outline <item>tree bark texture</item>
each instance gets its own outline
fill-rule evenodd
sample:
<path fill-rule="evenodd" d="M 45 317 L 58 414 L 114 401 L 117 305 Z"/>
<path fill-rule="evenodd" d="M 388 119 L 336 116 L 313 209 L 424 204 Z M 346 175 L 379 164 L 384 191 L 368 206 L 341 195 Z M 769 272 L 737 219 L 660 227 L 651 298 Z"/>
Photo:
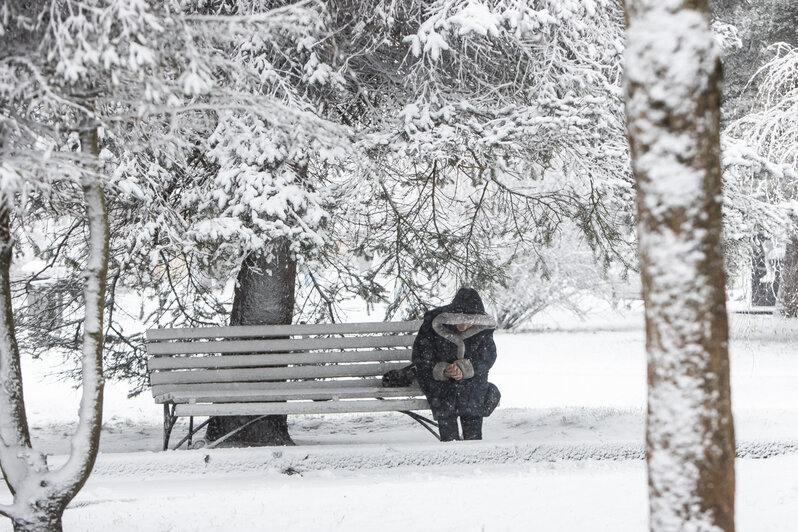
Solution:
<path fill-rule="evenodd" d="M 735 450 L 730 394 L 724 262 L 721 241 L 721 179 L 719 138 L 722 71 L 709 23 L 708 0 L 631 0 L 627 2 L 629 27 L 626 72 L 628 130 L 638 195 L 638 237 L 645 305 L 648 364 L 647 463 L 649 482 L 650 530 L 658 532 L 734 531 Z"/>
<path fill-rule="evenodd" d="M 778 294 L 782 314 L 786 317 L 794 318 L 798 316 L 798 238 L 793 238 L 787 246 L 780 273 L 781 275 L 781 281 Z"/>
<path fill-rule="evenodd" d="M 62 523 L 62 518 L 64 507 L 48 512 L 39 512 L 27 518 L 21 519 L 16 519 L 12 520 L 12 525 L 15 532 L 62 532 L 63 528 Z"/>
<path fill-rule="evenodd" d="M 248 257 L 244 262 L 238 275 L 231 316 L 230 325 L 290 324 L 292 322 L 295 298 L 296 261 L 290 250 L 288 240 L 283 239 L 276 241 L 270 254 L 262 254 Z M 294 445 L 287 428 L 287 415 L 267 417 L 251 425 L 224 442 L 221 446 L 236 446 Z M 225 416 L 213 418 L 209 424 L 206 433 L 206 440 L 213 441 L 253 419 L 251 416 Z"/>

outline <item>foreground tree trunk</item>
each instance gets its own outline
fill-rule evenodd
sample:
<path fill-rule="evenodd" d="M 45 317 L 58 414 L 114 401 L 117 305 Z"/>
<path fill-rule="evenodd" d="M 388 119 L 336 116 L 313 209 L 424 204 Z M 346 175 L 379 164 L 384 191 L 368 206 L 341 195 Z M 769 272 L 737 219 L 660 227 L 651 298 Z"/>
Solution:
<path fill-rule="evenodd" d="M 734 531 L 734 436 L 730 397 L 724 264 L 721 243 L 721 184 L 719 134 L 721 66 L 709 25 L 708 0 L 627 0 L 629 35 L 626 62 L 628 127 L 638 194 L 638 234 L 646 315 L 648 372 L 647 459 L 649 481 L 650 525 L 651 531 Z"/>
<path fill-rule="evenodd" d="M 70 441 L 70 454 L 65 464 L 56 470 L 49 469 L 45 455 L 31 448 L 23 402 L 19 352 L 15 337 L 9 278 L 13 240 L 10 229 L 10 214 L 14 198 L 8 191 L 1 191 L 0 214 L 0 306 L 0 388 L 0 461 L 6 481 L 14 497 L 12 504 L 0 506 L 0 514 L 10 517 L 16 532 L 60 532 L 63 510 L 84 485 L 93 467 L 98 450 L 102 420 L 103 378 L 102 367 L 103 315 L 108 258 L 108 228 L 104 194 L 95 162 L 98 152 L 97 128 L 86 126 L 80 132 L 82 154 L 87 158 L 87 167 L 80 178 L 85 201 L 89 237 L 84 291 L 85 313 L 83 325 L 82 364 L 82 394 L 77 428 Z"/>
<path fill-rule="evenodd" d="M 291 254 L 288 240 L 280 240 L 275 244 L 271 255 L 250 256 L 244 262 L 238 275 L 231 316 L 230 325 L 290 324 L 292 321 L 295 298 L 296 261 Z M 270 416 L 247 427 L 224 442 L 222 446 L 294 445 L 287 428 L 287 416 Z M 253 419 L 249 416 L 213 417 L 206 432 L 206 439 L 212 442 Z"/>

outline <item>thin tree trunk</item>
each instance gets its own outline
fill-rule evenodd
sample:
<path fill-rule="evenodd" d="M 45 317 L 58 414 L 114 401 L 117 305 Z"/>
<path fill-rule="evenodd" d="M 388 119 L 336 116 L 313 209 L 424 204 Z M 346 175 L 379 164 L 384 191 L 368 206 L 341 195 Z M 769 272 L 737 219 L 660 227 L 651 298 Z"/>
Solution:
<path fill-rule="evenodd" d="M 19 352 L 16 340 L 10 288 L 10 269 L 13 252 L 13 240 L 10 229 L 10 203 L 13 199 L 3 197 L 0 206 L 0 303 L 2 307 L 0 311 L 0 419 L 0 464 L 3 470 L 5 480 L 12 494 L 16 491 L 18 485 L 27 473 L 23 458 L 15 449 L 30 448 L 30 439 L 24 403 Z"/>
<path fill-rule="evenodd" d="M 108 227 L 104 196 L 96 163 L 98 149 L 96 128 L 86 126 L 80 133 L 82 151 L 87 159 L 87 167 L 80 179 L 85 199 L 89 238 L 84 292 L 85 308 L 82 355 L 82 395 L 77 429 L 71 439 L 71 451 L 66 463 L 57 470 L 50 471 L 44 455 L 32 449 L 30 445 L 21 390 L 21 376 L 19 372 L 19 354 L 14 337 L 14 327 L 8 279 L 8 273 L 11 260 L 11 238 L 7 206 L 0 214 L 0 296 L 5 308 L 0 313 L 0 376 L 3 391 L 0 395 L 0 423 L 3 439 L 0 445 L 0 459 L 6 480 L 15 498 L 11 506 L 0 506 L 0 513 L 11 518 L 15 532 L 60 532 L 63 511 L 85 483 L 93 467 L 98 450 L 101 426 L 103 387 L 102 363 L 104 298 L 108 259 Z"/>
<path fill-rule="evenodd" d="M 282 239 L 275 243 L 271 254 L 247 257 L 238 275 L 230 321 L 230 325 L 288 324 L 292 322 L 295 298 L 296 261 L 291 254 L 288 240 Z M 223 445 L 234 446 L 294 445 L 287 428 L 287 416 L 269 416 L 244 429 L 226 441 Z M 209 424 L 206 433 L 206 440 L 211 441 L 219 438 L 253 419 L 249 416 L 227 416 L 213 418 Z"/>
<path fill-rule="evenodd" d="M 638 234 L 646 315 L 648 363 L 647 463 L 649 480 L 650 526 L 651 531 L 734 531 L 734 436 L 730 395 L 724 262 L 721 241 L 721 184 L 719 134 L 721 67 L 709 25 L 708 0 L 628 0 L 629 36 L 626 63 L 628 124 L 635 179 L 638 187 Z"/>

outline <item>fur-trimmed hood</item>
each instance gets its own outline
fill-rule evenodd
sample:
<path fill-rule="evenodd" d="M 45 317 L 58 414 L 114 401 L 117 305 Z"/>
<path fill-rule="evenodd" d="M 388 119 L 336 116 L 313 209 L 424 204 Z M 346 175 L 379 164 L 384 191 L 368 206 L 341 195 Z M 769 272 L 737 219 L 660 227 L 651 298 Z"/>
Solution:
<path fill-rule="evenodd" d="M 485 313 L 484 306 L 481 299 L 476 290 L 469 288 L 464 288 L 459 290 L 451 304 L 444 307 L 442 312 L 433 319 L 432 326 L 435 332 L 457 346 L 457 358 L 463 360 L 465 352 L 464 340 L 485 330 L 496 328 L 496 320 Z M 455 325 L 465 323 L 472 324 L 469 328 L 462 332 L 457 330 Z"/>

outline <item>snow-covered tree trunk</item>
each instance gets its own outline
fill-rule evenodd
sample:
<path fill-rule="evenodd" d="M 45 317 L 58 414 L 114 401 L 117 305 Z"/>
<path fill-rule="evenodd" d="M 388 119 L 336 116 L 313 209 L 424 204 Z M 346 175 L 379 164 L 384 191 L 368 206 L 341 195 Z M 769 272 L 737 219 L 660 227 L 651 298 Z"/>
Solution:
<path fill-rule="evenodd" d="M 291 324 L 293 315 L 295 298 L 295 283 L 297 263 L 290 250 L 290 242 L 285 239 L 279 239 L 273 244 L 271 253 L 250 256 L 243 263 L 237 278 L 230 325 Z M 248 426 L 227 440 L 225 444 L 231 446 L 269 445 L 294 445 L 287 428 L 287 416 L 269 416 Z M 227 416 L 213 418 L 207 427 L 206 438 L 210 441 L 217 439 L 252 420 L 252 416 Z"/>
<path fill-rule="evenodd" d="M 649 479 L 650 525 L 651 531 L 734 531 L 734 437 L 730 398 L 724 263 L 721 242 L 721 183 L 719 133 L 721 66 L 710 28 L 708 0 L 627 0 L 628 44 L 626 59 L 627 111 L 634 174 L 638 189 L 638 234 L 646 314 L 648 375 L 647 460 Z"/>
<path fill-rule="evenodd" d="M 85 199 L 89 238 L 84 290 L 85 310 L 82 355 L 83 394 L 80 402 L 78 426 L 71 439 L 71 450 L 67 462 L 57 470 L 49 470 L 45 456 L 31 447 L 23 400 L 19 353 L 15 339 L 9 280 L 12 240 L 9 223 L 9 212 L 12 207 L 13 196 L 4 190 L 3 208 L 0 218 L 0 300 L 4 306 L 0 314 L 0 378 L 2 386 L 0 393 L 0 464 L 14 499 L 12 505 L 0 506 L 0 512 L 12 520 L 15 532 L 59 532 L 62 528 L 61 522 L 64 509 L 85 483 L 93 467 L 98 450 L 102 418 L 103 375 L 102 370 L 103 316 L 108 256 L 108 227 L 104 195 L 96 165 L 98 144 L 96 128 L 88 126 L 79 133 L 86 165 L 80 180 Z"/>

